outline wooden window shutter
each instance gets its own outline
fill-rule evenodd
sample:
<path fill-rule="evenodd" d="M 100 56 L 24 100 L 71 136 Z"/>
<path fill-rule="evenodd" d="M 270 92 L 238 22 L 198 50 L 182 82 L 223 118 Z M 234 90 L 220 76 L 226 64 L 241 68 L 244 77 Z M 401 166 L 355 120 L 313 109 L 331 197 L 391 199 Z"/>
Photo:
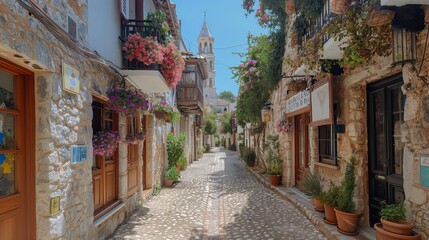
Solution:
<path fill-rule="evenodd" d="M 129 19 L 129 0 L 120 0 L 121 16 L 126 19 Z"/>

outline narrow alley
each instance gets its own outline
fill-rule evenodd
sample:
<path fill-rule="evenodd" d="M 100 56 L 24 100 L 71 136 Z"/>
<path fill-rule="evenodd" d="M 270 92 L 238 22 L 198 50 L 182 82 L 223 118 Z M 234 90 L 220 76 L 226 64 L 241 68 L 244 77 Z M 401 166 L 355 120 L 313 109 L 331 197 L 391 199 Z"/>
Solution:
<path fill-rule="evenodd" d="M 172 188 L 163 188 L 160 194 L 146 202 L 122 225 L 118 229 L 111 239 L 263 239 L 326 239 L 323 235 L 296 209 L 289 203 L 259 183 L 251 174 L 247 172 L 236 153 L 222 149 L 216 149 L 210 153 L 206 154 L 201 160 L 195 162 L 182 172 L 180 182 Z"/>

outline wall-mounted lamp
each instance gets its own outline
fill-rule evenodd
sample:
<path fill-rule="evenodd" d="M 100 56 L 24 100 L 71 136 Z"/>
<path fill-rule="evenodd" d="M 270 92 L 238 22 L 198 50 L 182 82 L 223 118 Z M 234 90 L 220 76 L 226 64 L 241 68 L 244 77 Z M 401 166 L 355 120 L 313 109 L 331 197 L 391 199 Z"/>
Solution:
<path fill-rule="evenodd" d="M 268 102 L 265 102 L 261 111 L 262 122 L 269 122 L 271 119 L 271 107 L 272 103 L 270 101 L 266 101 Z"/>

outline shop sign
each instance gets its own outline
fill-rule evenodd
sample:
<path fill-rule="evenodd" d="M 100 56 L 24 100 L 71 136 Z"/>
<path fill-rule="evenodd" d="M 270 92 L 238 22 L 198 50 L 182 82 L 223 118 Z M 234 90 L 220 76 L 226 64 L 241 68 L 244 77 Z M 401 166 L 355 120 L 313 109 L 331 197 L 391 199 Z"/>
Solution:
<path fill-rule="evenodd" d="M 299 92 L 295 95 L 287 100 L 286 103 L 286 113 L 289 114 L 290 114 L 303 109 L 310 106 L 310 92 L 309 90 L 306 90 Z"/>
<path fill-rule="evenodd" d="M 429 156 L 427 155 L 420 157 L 420 183 L 422 186 L 429 187 Z"/>

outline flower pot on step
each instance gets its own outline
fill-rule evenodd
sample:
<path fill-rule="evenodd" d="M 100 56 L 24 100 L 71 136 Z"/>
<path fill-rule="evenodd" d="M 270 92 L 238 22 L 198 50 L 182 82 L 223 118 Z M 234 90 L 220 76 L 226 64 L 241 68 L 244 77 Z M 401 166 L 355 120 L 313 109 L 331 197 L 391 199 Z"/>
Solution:
<path fill-rule="evenodd" d="M 412 235 L 406 236 L 408 235 L 402 235 L 394 233 L 387 231 L 381 223 L 376 223 L 374 226 L 374 228 L 376 232 L 376 239 L 381 240 L 419 240 L 420 238 L 420 234 L 413 231 L 412 230 Z"/>
<path fill-rule="evenodd" d="M 165 180 L 165 186 L 170 187 L 173 185 L 173 180 Z"/>
<path fill-rule="evenodd" d="M 269 175 L 269 180 L 271 184 L 271 185 L 275 186 L 279 186 L 281 182 L 281 175 Z"/>
<path fill-rule="evenodd" d="M 337 230 L 341 233 L 347 235 L 353 236 L 358 234 L 358 223 L 361 215 L 356 213 L 350 213 L 341 211 L 336 208 L 334 208 L 336 215 L 338 226 Z"/>
<path fill-rule="evenodd" d="M 318 198 L 313 198 L 312 200 L 314 207 L 315 205 L 315 210 L 319 212 L 325 212 L 324 205 L 324 203 Z"/>
<path fill-rule="evenodd" d="M 402 220 L 398 222 L 386 221 L 388 220 L 381 219 L 381 222 L 383 226 L 383 229 L 390 232 L 402 235 L 412 235 L 413 231 L 414 225 Z"/>
<path fill-rule="evenodd" d="M 324 202 L 325 216 L 324 221 L 329 224 L 333 225 L 337 225 L 337 220 L 335 212 L 334 207 L 329 205 L 325 203 Z"/>

